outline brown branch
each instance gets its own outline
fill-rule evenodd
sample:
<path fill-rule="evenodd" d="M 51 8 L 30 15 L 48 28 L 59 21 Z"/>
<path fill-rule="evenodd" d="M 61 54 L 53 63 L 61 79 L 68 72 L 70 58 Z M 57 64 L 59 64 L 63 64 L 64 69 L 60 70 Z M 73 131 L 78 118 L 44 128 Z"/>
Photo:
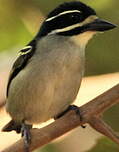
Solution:
<path fill-rule="evenodd" d="M 93 128 L 99 132 L 113 140 L 115 143 L 119 144 L 119 138 L 116 134 L 111 128 L 111 127 L 106 124 L 103 120 L 97 117 L 93 117 L 90 121 L 90 123 L 89 123 L 92 127 Z"/>
<path fill-rule="evenodd" d="M 119 84 L 114 87 L 86 104 L 80 107 L 81 114 L 82 118 L 82 122 L 79 117 L 74 111 L 70 111 L 65 115 L 59 119 L 47 126 L 43 128 L 39 129 L 32 129 L 31 132 L 32 138 L 32 142 L 30 146 L 30 151 L 34 150 L 48 143 L 64 134 L 69 131 L 75 128 L 80 125 L 82 125 L 86 123 L 88 123 L 95 129 L 99 132 L 107 136 L 111 139 L 118 144 L 119 144 L 119 139 L 117 135 L 114 132 L 100 117 L 100 114 L 101 116 L 103 112 L 113 105 L 117 103 L 119 103 Z M 9 147 L 2 151 L 3 152 L 13 152 L 11 151 L 18 152 L 24 152 L 23 139 L 21 139 Z"/>

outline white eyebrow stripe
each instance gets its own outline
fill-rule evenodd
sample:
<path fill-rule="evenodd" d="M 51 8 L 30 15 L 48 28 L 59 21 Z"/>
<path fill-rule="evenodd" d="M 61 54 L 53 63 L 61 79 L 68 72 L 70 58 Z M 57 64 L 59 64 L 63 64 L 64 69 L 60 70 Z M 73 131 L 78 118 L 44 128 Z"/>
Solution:
<path fill-rule="evenodd" d="M 57 29 L 50 32 L 49 35 L 52 34 L 63 32 L 69 31 L 77 27 L 80 27 L 82 25 L 78 23 L 73 25 L 60 29 Z"/>
<path fill-rule="evenodd" d="M 77 13 L 81 13 L 81 11 L 77 10 L 72 10 L 68 11 L 65 11 L 55 16 L 49 18 L 45 20 L 47 21 L 45 22 L 49 21 L 53 20 L 53 19 L 65 14 L 79 12 Z"/>
<path fill-rule="evenodd" d="M 98 18 L 97 16 L 93 15 L 90 16 L 82 22 L 80 23 L 75 24 L 61 29 L 57 29 L 50 32 L 48 35 L 52 34 L 56 34 L 57 33 L 69 31 L 75 28 L 80 27 L 93 21 Z"/>

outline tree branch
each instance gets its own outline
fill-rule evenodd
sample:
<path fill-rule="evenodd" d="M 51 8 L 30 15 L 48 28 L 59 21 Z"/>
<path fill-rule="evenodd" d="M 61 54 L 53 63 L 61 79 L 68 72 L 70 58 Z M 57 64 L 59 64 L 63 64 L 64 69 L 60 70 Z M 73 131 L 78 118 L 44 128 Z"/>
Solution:
<path fill-rule="evenodd" d="M 117 85 L 96 98 L 92 100 L 86 104 L 80 107 L 81 114 L 82 118 L 82 120 L 80 120 L 80 118 L 74 111 L 70 111 L 67 113 L 62 117 L 54 122 L 43 128 L 39 129 L 32 129 L 31 131 L 32 139 L 30 147 L 30 151 L 34 150 L 46 144 L 59 137 L 69 131 L 75 128 L 80 125 L 82 125 L 86 123 L 88 123 L 95 129 L 99 132 L 105 135 L 118 144 L 119 144 L 119 138 L 114 132 L 100 117 L 104 111 L 111 107 L 112 106 L 117 103 L 119 103 L 119 84 Z M 23 142 L 23 138 L 21 139 L 9 147 L 2 151 L 3 152 L 10 152 L 14 151 L 15 152 L 23 152 L 24 150 Z"/>

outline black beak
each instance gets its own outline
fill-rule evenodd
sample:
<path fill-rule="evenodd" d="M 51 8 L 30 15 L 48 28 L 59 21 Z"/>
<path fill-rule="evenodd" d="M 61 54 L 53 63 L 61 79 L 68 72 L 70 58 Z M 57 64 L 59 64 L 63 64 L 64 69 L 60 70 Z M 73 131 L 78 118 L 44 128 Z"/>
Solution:
<path fill-rule="evenodd" d="M 113 28 L 117 27 L 117 26 L 104 20 L 99 19 L 95 19 L 94 21 L 86 25 L 86 31 L 97 31 L 101 32 L 113 29 Z"/>

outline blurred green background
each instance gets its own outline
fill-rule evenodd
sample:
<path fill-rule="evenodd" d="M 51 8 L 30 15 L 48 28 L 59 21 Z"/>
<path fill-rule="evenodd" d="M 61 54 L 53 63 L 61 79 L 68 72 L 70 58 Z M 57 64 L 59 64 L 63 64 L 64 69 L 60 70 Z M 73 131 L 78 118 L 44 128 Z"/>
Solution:
<path fill-rule="evenodd" d="M 34 36 L 37 32 L 45 15 L 63 1 L 63 0 L 49 0 L 51 1 L 45 0 L 0 0 L 0 51 L 4 51 L 5 50 L 9 51 L 13 49 L 13 50 L 18 51 L 16 48 L 21 48 L 29 42 Z M 96 36 L 91 41 L 88 46 L 86 53 L 86 75 L 92 75 L 106 73 L 119 71 L 119 48 L 118 50 L 119 44 L 118 46 L 119 40 L 119 28 L 107 32 L 103 34 L 100 34 Z M 98 15 L 103 18 L 108 20 L 113 23 L 119 25 L 119 1 L 117 0 L 82 0 L 82 2 L 84 2 L 96 9 Z"/>
<path fill-rule="evenodd" d="M 59 4 L 63 2 L 63 0 L 0 0 L 0 52 L 5 52 L 16 51 L 16 52 L 30 41 L 35 35 L 39 29 L 40 26 L 44 18 L 48 13 L 48 12 L 54 8 Z M 115 72 L 119 71 L 119 28 L 116 28 L 116 29 L 106 32 L 103 34 L 99 34 L 94 37 L 90 42 L 86 50 L 86 71 L 85 75 L 94 75 Z M 115 24 L 119 25 L 119 0 L 81 0 L 95 9 L 99 17 L 106 19 L 111 22 Z M 98 144 L 89 151 L 90 152 L 102 152 L 106 150 L 110 152 L 117 152 L 119 151 L 119 147 L 105 138 L 103 138 L 96 143 Z M 55 145 L 51 144 L 41 149 L 40 151 L 44 152 L 48 152 L 53 151 L 60 152 L 62 151 L 57 148 L 59 146 Z M 113 118 L 111 118 L 115 128 L 119 131 L 119 129 L 117 129 L 119 126 L 113 122 Z M 104 119 L 108 114 L 108 116 L 113 114 L 110 111 L 106 113 Z M 112 107 L 118 109 L 115 111 L 118 111 L 119 106 L 115 106 L 117 107 Z M 116 116 L 118 117 L 118 113 Z M 67 1 L 69 0 L 64 0 Z"/>

